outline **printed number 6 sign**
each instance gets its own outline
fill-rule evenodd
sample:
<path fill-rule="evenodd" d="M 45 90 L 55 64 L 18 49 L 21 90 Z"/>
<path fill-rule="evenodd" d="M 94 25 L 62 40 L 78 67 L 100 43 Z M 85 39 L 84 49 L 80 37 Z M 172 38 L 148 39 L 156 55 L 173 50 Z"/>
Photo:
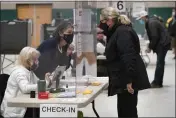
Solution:
<path fill-rule="evenodd" d="M 125 2 L 121 1 L 118 1 L 116 5 L 117 10 L 120 12 L 126 12 L 126 9 Z"/>

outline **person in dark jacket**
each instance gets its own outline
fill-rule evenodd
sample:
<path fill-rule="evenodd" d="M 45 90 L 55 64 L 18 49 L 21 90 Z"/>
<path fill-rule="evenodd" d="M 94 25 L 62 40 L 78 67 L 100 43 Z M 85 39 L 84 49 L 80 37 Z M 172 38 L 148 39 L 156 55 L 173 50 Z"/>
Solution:
<path fill-rule="evenodd" d="M 35 71 L 36 76 L 41 79 L 44 79 L 45 73 L 48 72 L 52 73 L 58 65 L 63 66 L 67 66 L 68 69 L 70 65 L 70 59 L 71 61 L 70 54 L 70 49 L 72 49 L 70 45 L 72 43 L 73 39 L 73 27 L 72 23 L 66 20 L 63 20 L 58 26 L 53 34 L 53 37 L 44 41 L 37 49 L 41 54 L 40 58 L 39 59 L 40 63 L 39 64 L 39 68 L 36 70 Z"/>
<path fill-rule="evenodd" d="M 153 88 L 158 88 L 163 87 L 163 80 L 165 64 L 165 58 L 167 53 L 170 48 L 171 44 L 171 40 L 166 28 L 165 28 L 164 24 L 163 24 L 157 19 L 153 17 L 154 18 L 149 18 L 148 13 L 145 11 L 141 11 L 138 18 L 136 19 L 139 20 L 143 25 L 145 22 L 145 26 L 147 33 L 150 42 L 147 50 L 145 51 L 148 53 L 150 53 L 152 49 L 154 53 L 155 51 L 157 55 L 157 60 L 155 74 L 153 82 L 151 84 Z"/>
<path fill-rule="evenodd" d="M 173 11 L 172 16 L 173 14 L 172 19 L 170 22 L 168 26 L 168 30 L 170 35 L 172 39 L 172 46 L 174 50 L 174 55 L 175 53 L 174 59 L 176 59 L 176 7 Z"/>
<path fill-rule="evenodd" d="M 150 88 L 150 84 L 148 78 L 147 72 L 145 66 L 145 65 L 140 55 L 140 48 L 139 39 L 136 33 L 131 26 L 131 24 L 130 20 L 126 17 L 120 16 L 116 9 L 112 7 L 107 7 L 101 11 L 101 14 L 104 19 L 109 27 L 108 30 L 112 34 L 106 47 L 105 52 L 106 57 L 107 61 L 107 66 L 109 79 L 108 96 L 112 96 L 117 95 L 118 97 L 118 106 L 117 104 L 118 112 L 118 116 L 121 117 L 138 117 L 137 110 L 138 95 L 138 91 Z"/>

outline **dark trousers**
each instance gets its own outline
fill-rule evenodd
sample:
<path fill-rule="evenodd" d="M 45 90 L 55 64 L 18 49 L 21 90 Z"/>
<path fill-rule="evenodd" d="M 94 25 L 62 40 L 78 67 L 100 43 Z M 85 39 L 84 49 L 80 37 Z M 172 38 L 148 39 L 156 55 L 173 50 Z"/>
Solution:
<path fill-rule="evenodd" d="M 126 118 L 124 117 L 131 118 L 138 118 L 137 108 L 138 98 L 138 94 L 137 90 L 134 94 L 131 94 L 126 91 L 127 92 L 121 93 L 117 95 L 118 99 L 117 103 L 118 105 L 117 104 L 118 116 L 120 118 Z"/>
<path fill-rule="evenodd" d="M 168 50 L 163 48 L 159 48 L 156 52 L 157 56 L 157 60 L 155 74 L 153 84 L 159 85 L 162 86 L 163 82 L 164 71 L 165 67 L 165 58 Z"/>
<path fill-rule="evenodd" d="M 40 109 L 38 108 L 27 108 L 27 110 L 25 114 L 24 118 L 40 118 Z"/>
<path fill-rule="evenodd" d="M 97 60 L 97 76 L 100 77 L 108 76 L 107 68 L 106 63 L 107 63 L 106 60 Z"/>

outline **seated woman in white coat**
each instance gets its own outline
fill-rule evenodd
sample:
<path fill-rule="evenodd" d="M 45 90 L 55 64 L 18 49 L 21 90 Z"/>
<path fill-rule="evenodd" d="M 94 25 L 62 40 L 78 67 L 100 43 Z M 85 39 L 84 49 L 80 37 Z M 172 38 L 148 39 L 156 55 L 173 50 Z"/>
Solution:
<path fill-rule="evenodd" d="M 1 110 L 2 116 L 7 117 L 24 117 L 27 108 L 13 107 L 8 107 L 7 105 L 7 101 L 10 97 L 11 98 L 17 97 L 17 95 L 29 93 L 32 91 L 36 91 L 37 89 L 37 83 L 38 79 L 33 72 L 38 66 L 39 61 L 38 60 L 40 54 L 35 48 L 29 47 L 24 47 L 21 51 L 18 58 L 17 63 L 16 65 L 12 71 L 8 80 L 7 87 L 5 91 L 5 93 L 1 106 Z M 49 76 L 49 74 L 46 74 L 45 77 L 46 81 L 46 85 L 48 86 L 50 81 Z"/>

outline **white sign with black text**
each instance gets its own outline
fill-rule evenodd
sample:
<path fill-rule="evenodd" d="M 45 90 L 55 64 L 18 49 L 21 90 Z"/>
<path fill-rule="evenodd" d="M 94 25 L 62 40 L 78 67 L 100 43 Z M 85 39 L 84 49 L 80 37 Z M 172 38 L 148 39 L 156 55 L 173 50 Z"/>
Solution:
<path fill-rule="evenodd" d="M 40 116 L 41 118 L 44 117 L 77 117 L 78 113 L 77 115 L 77 105 L 73 105 L 59 104 L 41 104 L 40 107 Z"/>
<path fill-rule="evenodd" d="M 116 1 L 118 2 L 113 2 L 113 7 L 118 9 L 116 10 L 119 12 L 126 12 L 126 5 L 124 1 Z"/>

